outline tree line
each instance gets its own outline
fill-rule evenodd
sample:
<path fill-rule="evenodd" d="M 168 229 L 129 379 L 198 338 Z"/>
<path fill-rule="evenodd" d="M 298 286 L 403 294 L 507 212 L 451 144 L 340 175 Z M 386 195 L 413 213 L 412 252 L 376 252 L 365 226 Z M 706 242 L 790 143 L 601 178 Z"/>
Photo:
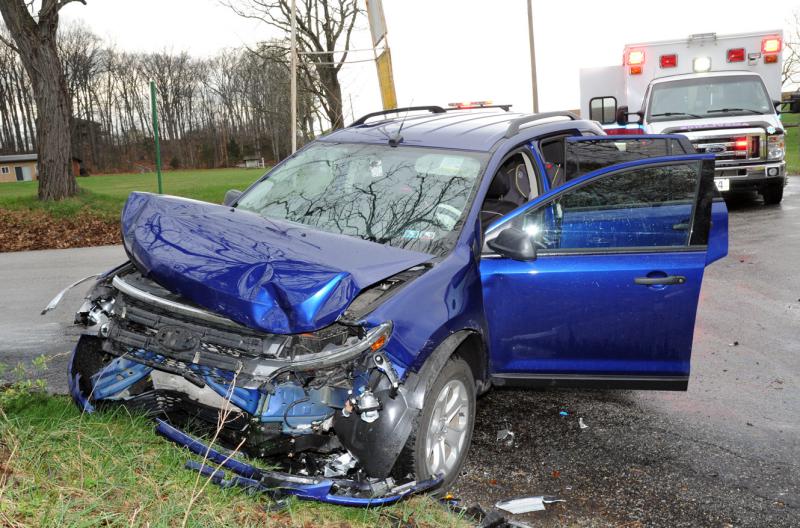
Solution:
<path fill-rule="evenodd" d="M 154 153 L 149 81 L 155 81 L 158 91 L 158 108 L 164 165 L 170 167 L 210 168 L 236 165 L 245 157 L 261 157 L 277 161 L 290 153 L 289 55 L 287 42 L 280 40 L 265 42 L 249 48 L 227 49 L 210 58 L 193 57 L 186 52 L 165 51 L 149 53 L 123 51 L 99 37 L 82 24 L 74 24 L 58 29 L 57 47 L 72 107 L 71 120 L 72 156 L 82 160 L 82 171 L 96 172 L 152 170 Z M 0 154 L 37 151 L 36 106 L 31 82 L 17 52 L 8 45 L 10 38 L 0 39 Z M 303 75 L 299 76 L 298 113 L 298 142 L 308 141 L 318 131 L 330 126 L 328 115 L 318 96 L 318 79 L 311 64 L 302 64 Z"/>

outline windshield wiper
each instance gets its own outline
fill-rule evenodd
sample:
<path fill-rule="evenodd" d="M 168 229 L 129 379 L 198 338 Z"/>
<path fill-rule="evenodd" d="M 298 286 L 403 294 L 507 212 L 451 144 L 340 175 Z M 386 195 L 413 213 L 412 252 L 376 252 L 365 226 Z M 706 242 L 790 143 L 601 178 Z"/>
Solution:
<path fill-rule="evenodd" d="M 681 115 L 688 116 L 696 118 L 701 118 L 702 116 L 696 114 L 683 112 L 664 112 L 662 113 L 652 114 L 651 117 L 668 116 L 674 116 Z"/>
<path fill-rule="evenodd" d="M 712 109 L 707 111 L 707 114 L 716 113 L 739 112 L 746 112 L 759 115 L 763 114 L 764 112 L 758 110 L 743 108 L 723 108 L 719 109 Z"/>

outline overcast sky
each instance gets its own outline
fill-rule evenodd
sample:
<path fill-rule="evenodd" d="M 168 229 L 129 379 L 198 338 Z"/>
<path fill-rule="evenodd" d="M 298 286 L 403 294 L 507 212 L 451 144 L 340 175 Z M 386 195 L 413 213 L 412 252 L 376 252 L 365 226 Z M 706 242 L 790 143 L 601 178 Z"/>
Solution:
<path fill-rule="evenodd" d="M 532 110 L 526 0 L 384 0 L 384 5 L 399 105 L 446 104 L 454 101 L 491 99 L 496 103 L 512 103 L 517 110 Z M 540 104 L 541 111 L 578 108 L 578 73 L 580 68 L 619 64 L 625 43 L 676 38 L 704 32 L 730 33 L 779 29 L 789 30 L 788 20 L 800 5 L 800 1 L 774 0 L 759 3 L 748 0 L 671 0 L 667 2 L 636 0 L 607 0 L 601 1 L 533 0 Z M 277 36 L 276 30 L 260 22 L 242 19 L 214 0 L 87 0 L 86 6 L 73 2 L 62 10 L 62 21 L 83 20 L 92 30 L 126 50 L 185 50 L 197 56 L 211 56 L 220 48 L 240 46 Z M 342 73 L 346 118 L 352 112 L 358 115 L 381 108 L 374 63 L 367 62 L 348 65 Z M 366 20 L 360 20 L 352 47 L 358 49 L 370 46 Z M 370 59 L 371 52 L 352 55 L 352 59 Z"/>

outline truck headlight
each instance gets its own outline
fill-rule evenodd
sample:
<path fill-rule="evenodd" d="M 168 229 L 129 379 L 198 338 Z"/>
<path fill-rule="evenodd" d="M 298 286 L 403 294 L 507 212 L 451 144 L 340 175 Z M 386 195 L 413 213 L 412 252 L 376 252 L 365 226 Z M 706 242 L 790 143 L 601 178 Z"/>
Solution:
<path fill-rule="evenodd" d="M 783 134 L 777 134 L 768 136 L 768 160 L 780 160 L 784 158 L 785 150 L 785 143 Z"/>

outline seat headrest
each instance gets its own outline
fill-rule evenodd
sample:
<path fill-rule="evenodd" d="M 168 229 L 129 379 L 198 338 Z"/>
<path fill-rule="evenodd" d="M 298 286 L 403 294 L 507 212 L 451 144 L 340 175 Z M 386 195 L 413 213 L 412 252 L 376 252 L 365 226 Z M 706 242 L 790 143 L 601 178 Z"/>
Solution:
<path fill-rule="evenodd" d="M 507 171 L 505 170 L 500 170 L 495 176 L 492 181 L 487 192 L 487 198 L 496 199 L 500 198 L 509 192 L 510 188 Z"/>

